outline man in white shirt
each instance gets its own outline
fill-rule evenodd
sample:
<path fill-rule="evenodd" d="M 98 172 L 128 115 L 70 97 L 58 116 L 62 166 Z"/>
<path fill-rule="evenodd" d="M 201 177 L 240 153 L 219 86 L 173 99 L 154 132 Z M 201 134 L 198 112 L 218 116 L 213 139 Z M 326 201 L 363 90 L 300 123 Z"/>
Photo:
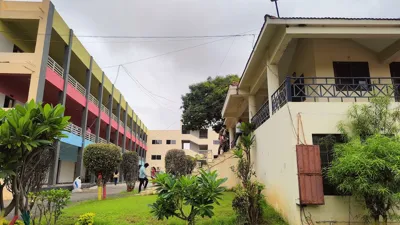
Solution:
<path fill-rule="evenodd" d="M 236 125 L 236 132 L 234 142 L 232 144 L 234 145 L 231 147 L 235 147 L 238 139 L 242 134 L 241 125 L 242 127 L 242 121 L 243 120 L 239 119 L 237 124 Z"/>
<path fill-rule="evenodd" d="M 142 184 L 144 189 L 146 189 L 147 188 L 148 180 L 146 172 L 146 168 L 150 165 L 147 163 L 145 163 L 143 167 L 142 165 L 139 170 L 139 194 L 141 191 Z"/>

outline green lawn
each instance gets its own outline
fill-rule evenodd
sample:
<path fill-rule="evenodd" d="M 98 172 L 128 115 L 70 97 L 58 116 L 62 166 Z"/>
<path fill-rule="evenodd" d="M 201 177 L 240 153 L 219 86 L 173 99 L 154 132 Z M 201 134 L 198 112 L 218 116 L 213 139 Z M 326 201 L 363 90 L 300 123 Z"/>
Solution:
<path fill-rule="evenodd" d="M 155 202 L 157 195 L 145 196 L 133 196 L 129 194 L 124 194 L 116 198 L 108 199 L 104 201 L 90 201 L 74 204 L 64 210 L 64 213 L 58 224 L 63 225 L 72 225 L 80 215 L 88 212 L 92 212 L 96 214 L 95 219 L 95 225 L 126 225 L 130 224 L 147 225 L 157 224 L 180 225 L 185 225 L 185 222 L 175 218 L 170 218 L 169 220 L 159 221 L 151 216 L 148 205 Z M 206 225 L 226 225 L 235 224 L 235 216 L 231 206 L 234 195 L 234 193 L 229 192 L 225 193 L 220 205 L 216 205 L 215 211 L 215 216 L 212 218 L 198 218 L 197 223 L 195 224 Z M 275 212 L 270 208 L 268 206 L 265 211 L 269 221 L 268 224 L 275 225 L 286 225 Z"/>

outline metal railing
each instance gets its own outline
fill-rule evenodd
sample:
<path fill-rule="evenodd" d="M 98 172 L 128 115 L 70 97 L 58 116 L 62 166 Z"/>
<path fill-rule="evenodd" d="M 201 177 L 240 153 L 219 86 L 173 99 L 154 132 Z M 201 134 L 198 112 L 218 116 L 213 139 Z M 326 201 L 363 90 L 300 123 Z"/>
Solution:
<path fill-rule="evenodd" d="M 112 115 L 112 119 L 116 122 L 118 122 L 118 118 L 113 114 Z"/>
<path fill-rule="evenodd" d="M 70 123 L 63 129 L 68 132 L 69 132 L 78 136 L 81 136 L 82 135 L 82 131 L 81 127 L 78 126 L 72 123 Z"/>
<path fill-rule="evenodd" d="M 101 107 L 101 112 L 102 110 L 105 114 L 109 115 L 109 109 L 102 104 Z"/>
<path fill-rule="evenodd" d="M 202 154 L 204 158 L 202 159 L 204 159 L 208 162 L 212 162 L 213 160 L 213 154 L 212 150 L 201 150 L 197 151 L 199 152 L 201 156 Z"/>
<path fill-rule="evenodd" d="M 56 63 L 54 59 L 52 59 L 49 55 L 48 57 L 47 66 L 58 75 L 61 77 L 63 77 L 63 73 L 64 71 L 63 67 Z"/>
<path fill-rule="evenodd" d="M 99 106 L 99 101 L 91 94 L 89 94 L 89 101 L 90 101 L 96 105 L 97 106 Z"/>
<path fill-rule="evenodd" d="M 318 100 L 324 99 L 329 102 L 334 99 L 342 102 L 346 99 L 351 99 L 357 102 L 357 99 L 366 99 L 369 101 L 372 97 L 383 96 L 395 97 L 396 101 L 400 101 L 400 78 L 382 77 L 371 78 L 369 77 L 287 77 L 278 89 L 272 96 L 272 108 L 273 114 L 288 102 L 302 102 L 308 100 L 316 102 Z"/>
<path fill-rule="evenodd" d="M 86 96 L 86 89 L 75 79 L 70 75 L 68 77 L 68 83 L 70 84 L 84 96 Z"/>
<path fill-rule="evenodd" d="M 126 128 L 125 127 L 124 123 L 120 120 L 119 121 L 120 127 Z"/>
<path fill-rule="evenodd" d="M 267 100 L 260 108 L 254 116 L 252 117 L 251 122 L 255 125 L 255 129 L 257 129 L 259 127 L 266 121 L 270 118 L 269 105 L 269 101 Z"/>
<path fill-rule="evenodd" d="M 95 142 L 96 138 L 96 135 L 87 131 L 85 133 L 85 139 L 90 141 Z"/>
<path fill-rule="evenodd" d="M 105 143 L 106 145 L 107 141 L 106 140 L 100 137 L 99 138 L 99 143 Z"/>
<path fill-rule="evenodd" d="M 131 128 L 127 127 L 126 128 L 126 133 L 131 133 Z"/>

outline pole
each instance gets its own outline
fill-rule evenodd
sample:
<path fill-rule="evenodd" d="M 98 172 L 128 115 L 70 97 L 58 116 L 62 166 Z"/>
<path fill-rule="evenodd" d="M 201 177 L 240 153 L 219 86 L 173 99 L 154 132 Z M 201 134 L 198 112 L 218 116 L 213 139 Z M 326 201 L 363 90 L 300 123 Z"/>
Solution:
<path fill-rule="evenodd" d="M 275 2 L 275 5 L 277 13 L 278 18 L 280 18 L 279 10 L 277 2 L 279 0 L 272 0 L 270 1 Z"/>

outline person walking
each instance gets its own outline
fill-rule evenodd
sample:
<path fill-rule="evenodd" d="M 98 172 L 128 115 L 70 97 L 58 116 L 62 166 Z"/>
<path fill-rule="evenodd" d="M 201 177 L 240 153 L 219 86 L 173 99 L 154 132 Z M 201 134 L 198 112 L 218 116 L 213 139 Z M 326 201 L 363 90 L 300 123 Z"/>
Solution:
<path fill-rule="evenodd" d="M 141 166 L 139 172 L 139 193 L 141 192 L 142 184 L 143 186 L 144 191 L 147 187 L 148 181 L 148 180 L 146 172 L 146 168 L 150 165 L 147 163 L 145 163 L 144 166 Z"/>
<path fill-rule="evenodd" d="M 219 133 L 219 140 L 220 144 L 218 150 L 218 155 L 223 154 L 223 152 L 225 152 L 227 140 L 226 135 L 227 131 L 226 133 L 226 125 L 223 125 L 222 128 Z"/>
<path fill-rule="evenodd" d="M 120 171 L 116 170 L 113 175 L 114 180 L 114 184 L 117 185 L 119 177 L 119 172 Z"/>
<path fill-rule="evenodd" d="M 238 139 L 242 136 L 242 131 L 241 127 L 242 125 L 242 121 L 240 118 L 238 122 L 236 125 L 236 132 L 234 142 L 232 143 L 233 147 L 235 147 Z"/>

